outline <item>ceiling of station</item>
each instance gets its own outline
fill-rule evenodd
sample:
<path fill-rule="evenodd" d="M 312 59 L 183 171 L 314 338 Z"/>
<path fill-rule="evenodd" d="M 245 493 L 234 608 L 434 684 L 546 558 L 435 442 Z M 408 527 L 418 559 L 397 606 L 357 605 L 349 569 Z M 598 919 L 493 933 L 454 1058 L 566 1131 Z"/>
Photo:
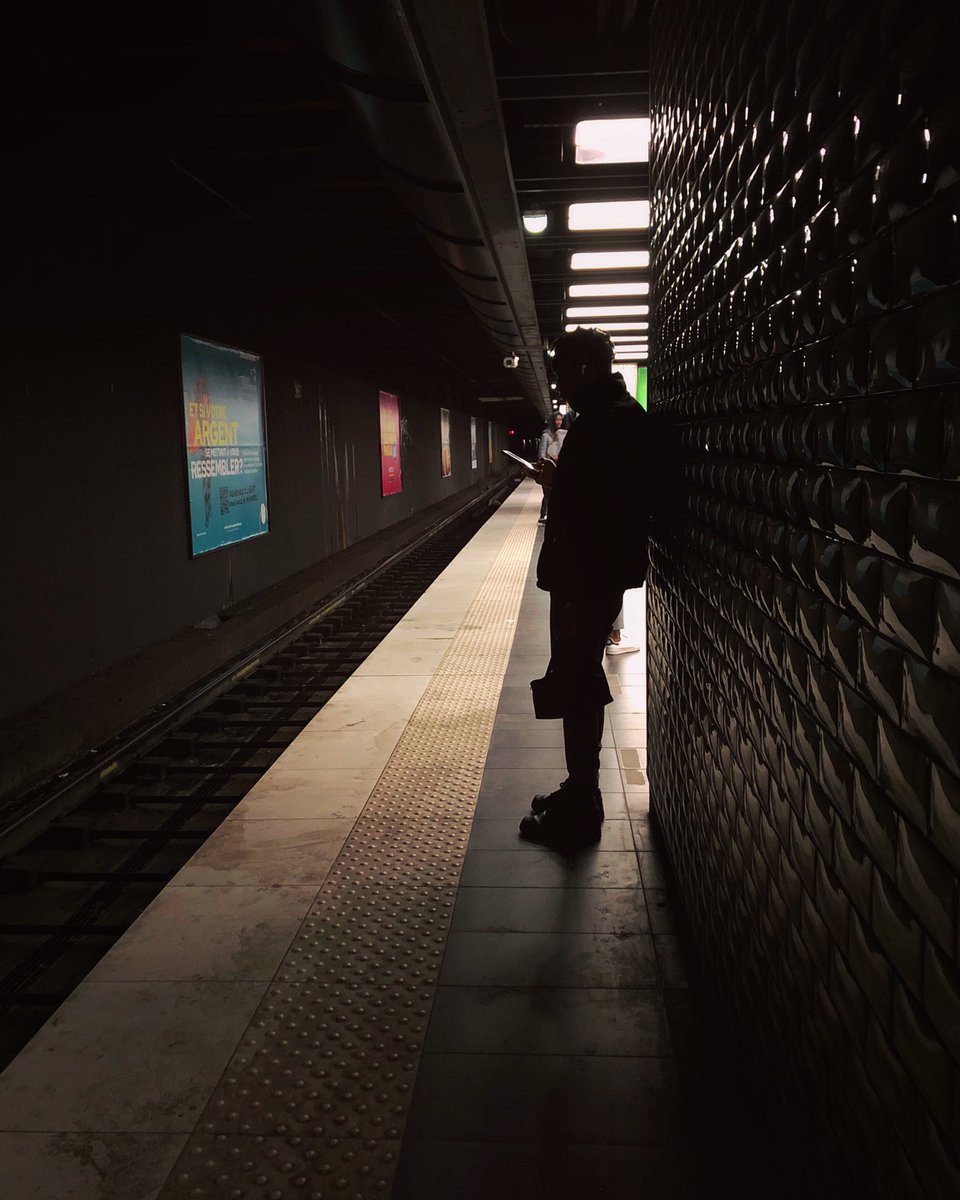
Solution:
<path fill-rule="evenodd" d="M 385 322 L 475 397 L 516 397 L 518 381 L 435 255 L 417 222 L 397 198 L 377 157 L 358 136 L 302 34 L 304 5 L 205 2 L 151 9 L 152 26 L 145 25 L 142 9 L 61 9 L 55 23 L 21 10 L 5 41 L 1 87 L 8 183 L 3 203 L 14 277 L 23 282 L 9 300 L 17 320 L 55 289 L 64 306 L 101 288 L 125 288 L 150 261 L 175 254 L 185 230 L 203 230 L 207 271 L 235 270 L 236 229 L 246 230 L 248 274 L 283 262 L 290 287 L 303 298 L 304 320 L 354 322 L 372 333 Z M 490 0 L 486 10 L 503 118 L 520 208 L 533 204 L 553 211 L 579 197 L 633 197 L 646 186 L 645 170 L 574 166 L 570 157 L 572 123 L 587 116 L 646 113 L 646 11 L 630 0 L 549 5 L 537 0 Z M 560 222 L 537 240 L 525 239 L 542 337 L 559 333 L 570 248 L 635 245 L 635 235 L 561 234 Z M 495 407 L 509 422 L 531 423 L 537 412 L 528 400 L 507 401 Z"/>
<path fill-rule="evenodd" d="M 571 271 L 570 255 L 577 251 L 649 250 L 648 230 L 633 230 L 571 233 L 566 224 L 567 205 L 585 201 L 650 199 L 647 162 L 578 165 L 575 161 L 574 128 L 580 120 L 649 117 L 649 3 L 645 0 L 575 0 L 560 6 L 540 0 L 488 0 L 489 29 L 520 212 L 545 211 L 550 223 L 545 233 L 526 236 L 527 253 L 542 337 L 552 340 L 563 330 L 568 285 L 649 279 L 649 270 Z"/>

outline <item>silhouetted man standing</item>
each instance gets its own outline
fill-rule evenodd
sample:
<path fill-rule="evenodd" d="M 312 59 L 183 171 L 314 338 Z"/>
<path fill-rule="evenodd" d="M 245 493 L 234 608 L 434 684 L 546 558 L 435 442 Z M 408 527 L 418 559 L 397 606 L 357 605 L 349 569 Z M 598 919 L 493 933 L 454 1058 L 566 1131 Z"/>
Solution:
<path fill-rule="evenodd" d="M 647 462 L 646 412 L 627 391 L 621 375 L 612 373 L 613 349 L 609 337 L 597 329 L 579 329 L 557 339 L 553 364 L 562 398 L 578 413 L 555 464 L 541 461 L 541 480 L 552 481 L 552 496 L 537 571 L 537 586 L 550 593 L 551 658 L 545 680 L 533 683 L 537 717 L 563 719 L 564 745 L 568 777 L 555 792 L 534 796 L 530 814 L 520 822 L 520 835 L 565 850 L 591 845 L 600 839 L 603 810 L 599 786 L 599 760 L 605 706 L 612 699 L 602 667 L 606 639 L 621 605 L 624 591 L 642 585 L 646 573 L 650 475 Z"/>

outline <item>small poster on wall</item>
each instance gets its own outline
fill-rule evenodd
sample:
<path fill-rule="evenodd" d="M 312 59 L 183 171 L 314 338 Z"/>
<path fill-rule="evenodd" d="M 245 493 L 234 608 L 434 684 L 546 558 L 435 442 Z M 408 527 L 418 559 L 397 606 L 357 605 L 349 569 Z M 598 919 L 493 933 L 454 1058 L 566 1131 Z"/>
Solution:
<path fill-rule="evenodd" d="M 488 460 L 488 465 L 493 466 L 494 462 L 494 446 L 493 423 L 488 421 L 487 426 Z"/>
<path fill-rule="evenodd" d="M 400 417 L 399 396 L 380 390 L 379 395 L 380 419 L 381 469 L 382 497 L 402 492 Z"/>
<path fill-rule="evenodd" d="M 180 334 L 182 393 L 192 554 L 196 556 L 267 533 L 269 529 L 261 358 L 256 354 Z"/>
<path fill-rule="evenodd" d="M 477 419 L 471 416 L 470 421 L 471 453 L 471 469 L 476 470 L 478 466 L 477 437 Z"/>
<path fill-rule="evenodd" d="M 445 478 L 452 475 L 452 457 L 450 435 L 450 410 L 441 407 L 440 413 L 441 447 L 441 475 Z"/>

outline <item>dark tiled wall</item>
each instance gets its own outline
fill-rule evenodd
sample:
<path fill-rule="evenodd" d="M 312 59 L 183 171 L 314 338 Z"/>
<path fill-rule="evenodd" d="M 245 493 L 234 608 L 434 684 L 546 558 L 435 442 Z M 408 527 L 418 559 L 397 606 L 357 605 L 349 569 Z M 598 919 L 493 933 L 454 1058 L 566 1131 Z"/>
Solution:
<path fill-rule="evenodd" d="M 650 635 L 652 795 L 705 960 L 735 1021 L 792 1093 L 819 1112 L 826 1145 L 841 1145 L 864 1183 L 873 1163 L 885 1182 L 865 1195 L 960 1197 L 960 1005 L 958 974 L 958 869 L 960 865 L 960 63 L 950 4 L 662 0 L 653 12 L 652 43 L 656 408 L 679 426 L 686 508 L 677 530 L 652 548 Z"/>

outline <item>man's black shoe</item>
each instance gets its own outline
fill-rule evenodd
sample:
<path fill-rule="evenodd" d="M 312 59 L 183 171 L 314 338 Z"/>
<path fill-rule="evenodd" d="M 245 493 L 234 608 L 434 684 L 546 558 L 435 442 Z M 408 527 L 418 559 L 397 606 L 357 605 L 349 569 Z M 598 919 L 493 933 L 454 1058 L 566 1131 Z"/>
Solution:
<path fill-rule="evenodd" d="M 563 805 L 571 799 L 571 780 L 565 779 L 556 790 L 550 793 L 541 793 L 534 796 L 530 806 L 532 814 L 541 814 L 558 805 Z M 602 796 L 600 791 L 597 787 L 594 791 L 594 801 L 600 821 L 604 821 L 605 817 Z"/>
<path fill-rule="evenodd" d="M 519 833 L 522 838 L 543 844 L 564 852 L 569 852 L 595 845 L 601 838 L 602 824 L 600 816 L 595 805 L 591 803 L 565 803 L 549 808 L 538 814 L 524 817 L 520 822 Z"/>

